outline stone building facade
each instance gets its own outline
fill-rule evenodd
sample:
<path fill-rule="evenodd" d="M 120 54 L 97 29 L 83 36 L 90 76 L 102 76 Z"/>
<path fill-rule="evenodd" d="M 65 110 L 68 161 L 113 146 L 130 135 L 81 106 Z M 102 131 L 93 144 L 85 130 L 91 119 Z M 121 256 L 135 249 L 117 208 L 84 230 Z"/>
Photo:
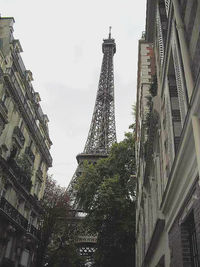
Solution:
<path fill-rule="evenodd" d="M 138 66 L 137 107 L 136 130 L 137 190 L 136 233 L 136 267 L 153 267 L 160 266 L 181 267 L 200 266 L 200 183 L 199 179 L 200 165 L 200 33 L 200 0 L 147 0 L 146 23 L 146 31 L 143 39 L 139 41 Z M 147 50 L 152 51 L 147 54 Z"/>
<path fill-rule="evenodd" d="M 39 93 L 34 91 L 32 84 L 32 74 L 30 70 L 26 70 L 20 54 L 22 50 L 19 40 L 14 39 L 13 32 L 14 19 L 1 17 L 0 20 L 0 266 L 34 266 L 35 253 L 39 237 L 38 225 L 42 210 L 39 201 L 43 195 L 48 167 L 52 165 L 52 159 L 49 151 L 51 144 L 48 129 L 48 119 L 47 115 L 43 114 L 40 104 L 40 98 Z"/>

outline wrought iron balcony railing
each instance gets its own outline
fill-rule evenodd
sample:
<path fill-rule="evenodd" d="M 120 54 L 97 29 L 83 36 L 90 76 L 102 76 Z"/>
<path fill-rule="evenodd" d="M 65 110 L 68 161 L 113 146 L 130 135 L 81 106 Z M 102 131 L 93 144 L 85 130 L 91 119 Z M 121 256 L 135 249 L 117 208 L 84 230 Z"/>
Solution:
<path fill-rule="evenodd" d="M 36 236 L 39 240 L 40 236 L 40 233 L 38 229 L 34 226 L 32 224 L 28 224 L 27 232 L 34 236 L 35 238 Z"/>
<path fill-rule="evenodd" d="M 6 72 L 5 73 L 5 80 L 8 81 L 9 85 L 11 85 L 11 91 L 13 95 L 16 99 L 19 104 L 19 109 L 23 112 L 27 122 L 27 125 L 31 131 L 34 135 L 36 143 L 38 144 L 41 149 L 41 151 L 47 161 L 50 167 L 52 164 L 52 158 L 50 154 L 49 150 L 45 142 L 45 140 L 38 126 L 29 106 L 28 105 L 27 100 L 15 76 L 15 74 L 12 68 L 7 68 Z"/>
<path fill-rule="evenodd" d="M 6 107 L 4 102 L 1 100 L 0 101 L 0 112 L 2 119 L 3 117 L 4 122 L 8 123 L 7 122 L 8 118 L 8 111 L 7 107 Z"/>
<path fill-rule="evenodd" d="M 27 219 L 15 208 L 3 197 L 1 197 L 0 200 L 0 211 L 4 213 L 9 219 L 12 222 L 16 225 L 18 226 L 28 233 L 37 238 L 41 237 L 40 236 L 39 230 L 31 224 L 29 224 Z"/>
<path fill-rule="evenodd" d="M 18 210 L 13 207 L 4 197 L 1 197 L 0 202 L 0 208 L 9 218 L 9 219 L 13 221 L 24 229 L 26 230 L 28 225 L 28 221 L 27 220 L 24 216 L 20 214 Z"/>
<path fill-rule="evenodd" d="M 25 146 L 24 145 L 25 139 L 23 134 L 21 130 L 17 125 L 14 129 L 13 134 L 13 138 L 15 138 L 17 142 L 20 146 L 21 147 Z"/>
<path fill-rule="evenodd" d="M 15 159 L 11 158 L 10 158 L 8 162 L 9 166 L 12 168 L 14 175 L 19 183 L 29 192 L 30 191 L 32 186 L 31 175 L 25 171 L 24 171 L 22 167 L 18 165 Z"/>

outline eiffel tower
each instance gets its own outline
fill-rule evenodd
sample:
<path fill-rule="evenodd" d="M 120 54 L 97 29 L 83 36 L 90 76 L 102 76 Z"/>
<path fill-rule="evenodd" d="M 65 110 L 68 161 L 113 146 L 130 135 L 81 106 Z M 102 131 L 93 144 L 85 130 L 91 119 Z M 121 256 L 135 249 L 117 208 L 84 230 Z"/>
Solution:
<path fill-rule="evenodd" d="M 96 99 L 92 119 L 88 136 L 83 153 L 77 155 L 78 166 L 72 178 L 67 190 L 71 198 L 74 203 L 75 216 L 79 219 L 77 214 L 81 212 L 81 203 L 77 204 L 75 199 L 73 199 L 74 195 L 74 185 L 82 172 L 82 166 L 85 159 L 91 163 L 95 163 L 99 159 L 107 157 L 111 147 L 116 141 L 115 113 L 114 108 L 114 84 L 113 61 L 113 57 L 116 51 L 116 47 L 115 40 L 111 36 L 111 26 L 109 29 L 109 34 L 108 38 L 103 40 L 102 48 L 103 56 L 99 82 L 98 87 Z M 95 237 L 87 236 L 82 235 L 79 239 L 79 250 L 80 254 L 89 258 L 90 259 L 92 254 L 94 253 Z"/>
<path fill-rule="evenodd" d="M 98 88 L 97 93 L 92 119 L 88 136 L 83 153 L 77 155 L 78 166 L 69 184 L 67 191 L 70 192 L 73 190 L 73 186 L 76 181 L 78 176 L 80 176 L 82 169 L 82 163 L 86 160 L 90 162 L 96 162 L 98 159 L 107 157 L 112 144 L 116 142 L 115 112 L 114 107 L 114 82 L 113 61 L 113 57 L 116 51 L 116 47 L 115 40 L 111 36 L 111 28 L 110 26 L 108 39 L 104 39 L 102 46 L 103 57 Z"/>

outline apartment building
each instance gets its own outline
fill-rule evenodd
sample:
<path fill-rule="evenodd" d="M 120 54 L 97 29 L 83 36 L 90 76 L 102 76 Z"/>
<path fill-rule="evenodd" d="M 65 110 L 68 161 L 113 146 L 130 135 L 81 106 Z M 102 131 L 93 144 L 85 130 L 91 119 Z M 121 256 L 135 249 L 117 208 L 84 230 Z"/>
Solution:
<path fill-rule="evenodd" d="M 43 114 L 40 104 L 40 97 L 39 93 L 34 91 L 31 81 L 33 80 L 31 71 L 26 69 L 20 54 L 23 51 L 19 40 L 14 39 L 13 32 L 14 19 L 1 17 L 0 20 L 0 266 L 34 266 L 35 253 L 39 237 L 38 224 L 42 211 L 40 200 L 43 195 L 48 168 L 52 165 L 52 159 L 49 150 L 52 143 L 49 137 L 48 124 L 48 119 L 47 115 Z"/>
<path fill-rule="evenodd" d="M 146 21 L 146 30 L 143 39 L 139 41 L 138 66 L 137 107 L 136 129 L 137 185 L 136 239 L 136 267 L 142 267 L 169 266 L 174 267 L 189 266 L 200 266 L 200 190 L 199 186 L 200 156 L 200 34 L 200 0 L 147 0 Z M 144 50 L 152 48 L 151 53 L 144 55 Z M 151 65 L 149 61 L 155 61 Z"/>

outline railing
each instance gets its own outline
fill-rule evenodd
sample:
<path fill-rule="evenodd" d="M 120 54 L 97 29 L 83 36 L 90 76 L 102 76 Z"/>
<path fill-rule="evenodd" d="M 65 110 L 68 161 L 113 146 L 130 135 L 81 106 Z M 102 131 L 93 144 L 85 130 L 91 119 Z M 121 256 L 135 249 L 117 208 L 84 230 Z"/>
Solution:
<path fill-rule="evenodd" d="M 9 218 L 10 220 L 15 222 L 18 225 L 23 228 L 26 232 L 31 234 L 33 236 L 37 238 L 39 238 L 40 237 L 38 229 L 31 224 L 29 224 L 27 219 L 15 208 L 3 197 L 1 197 L 0 200 L 0 210 L 4 212 Z"/>
<path fill-rule="evenodd" d="M 92 243 L 96 244 L 97 242 L 97 236 L 78 236 L 77 243 Z"/>
<path fill-rule="evenodd" d="M 34 236 L 35 238 L 36 236 L 39 240 L 40 236 L 40 233 L 38 229 L 34 226 L 32 224 L 28 224 L 27 232 Z"/>
<path fill-rule="evenodd" d="M 26 174 L 23 169 L 17 164 L 16 160 L 11 158 L 8 163 L 12 169 L 19 183 L 28 191 L 32 190 L 31 189 L 32 183 L 31 178 L 31 174 L 30 176 L 27 172 Z"/>
<path fill-rule="evenodd" d="M 3 116 L 4 122 L 6 122 L 7 124 L 8 118 L 8 110 L 3 101 L 1 99 L 0 102 L 0 111 L 2 118 Z"/>
<path fill-rule="evenodd" d="M 0 204 L 0 209 L 4 211 L 11 219 L 15 221 L 15 223 L 16 223 L 22 227 L 26 230 L 28 225 L 28 223 L 27 219 L 22 216 L 17 209 L 16 209 L 3 197 L 1 197 Z"/>
<path fill-rule="evenodd" d="M 9 80 L 12 86 L 14 96 L 16 97 L 19 103 L 20 107 L 24 112 L 25 116 L 27 117 L 28 121 L 29 128 L 31 128 L 33 133 L 35 134 L 37 140 L 36 141 L 42 149 L 42 151 L 47 161 L 50 166 L 52 165 L 52 158 L 50 154 L 49 150 L 46 145 L 45 142 L 44 138 L 41 133 L 37 125 L 34 117 L 32 113 L 22 90 L 16 78 L 13 70 L 11 69 L 13 68 L 7 68 L 5 73 Z"/>
<path fill-rule="evenodd" d="M 17 125 L 14 129 L 13 133 L 13 137 L 17 137 L 18 144 L 19 142 L 20 144 L 20 146 L 23 147 L 25 140 L 24 136 L 21 130 Z"/>
<path fill-rule="evenodd" d="M 0 104 L 4 110 L 7 115 L 8 111 L 7 107 L 6 107 L 4 102 L 1 100 L 0 99 Z"/>

